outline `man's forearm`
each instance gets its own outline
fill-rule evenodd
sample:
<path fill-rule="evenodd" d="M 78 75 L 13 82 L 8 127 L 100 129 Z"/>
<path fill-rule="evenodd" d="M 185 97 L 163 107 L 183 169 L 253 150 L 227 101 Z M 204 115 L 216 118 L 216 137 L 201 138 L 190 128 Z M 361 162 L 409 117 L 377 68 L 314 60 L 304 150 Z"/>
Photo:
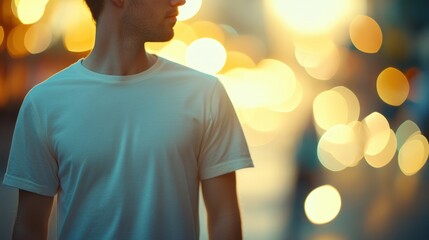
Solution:
<path fill-rule="evenodd" d="M 209 237 L 210 240 L 237 240 L 242 239 L 242 235 L 241 220 L 239 212 L 234 214 L 231 214 L 220 217 L 216 217 L 216 219 L 209 219 L 208 223 Z"/>

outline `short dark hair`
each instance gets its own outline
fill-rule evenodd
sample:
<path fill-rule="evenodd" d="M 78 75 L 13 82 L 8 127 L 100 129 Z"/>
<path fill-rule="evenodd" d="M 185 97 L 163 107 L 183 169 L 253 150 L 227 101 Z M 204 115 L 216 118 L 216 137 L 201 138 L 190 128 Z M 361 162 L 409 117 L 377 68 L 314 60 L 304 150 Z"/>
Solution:
<path fill-rule="evenodd" d="M 93 18 L 96 23 L 98 19 L 102 10 L 103 10 L 105 0 L 84 0 L 86 3 L 88 7 L 91 12 Z"/>

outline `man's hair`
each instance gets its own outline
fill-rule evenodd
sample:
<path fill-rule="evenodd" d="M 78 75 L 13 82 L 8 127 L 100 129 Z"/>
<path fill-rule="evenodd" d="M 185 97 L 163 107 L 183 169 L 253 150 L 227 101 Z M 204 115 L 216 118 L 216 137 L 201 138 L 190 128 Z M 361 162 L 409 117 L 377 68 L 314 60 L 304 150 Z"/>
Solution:
<path fill-rule="evenodd" d="M 86 3 L 91 12 L 93 18 L 95 22 L 97 22 L 101 12 L 103 9 L 104 4 L 105 0 L 84 0 Z"/>

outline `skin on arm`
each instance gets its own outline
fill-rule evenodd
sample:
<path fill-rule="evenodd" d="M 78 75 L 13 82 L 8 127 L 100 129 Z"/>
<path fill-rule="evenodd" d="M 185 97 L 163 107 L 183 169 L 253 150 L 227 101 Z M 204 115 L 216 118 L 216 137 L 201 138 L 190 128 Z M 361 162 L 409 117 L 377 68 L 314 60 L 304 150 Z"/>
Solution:
<path fill-rule="evenodd" d="M 19 195 L 18 210 L 13 231 L 13 239 L 47 239 L 49 218 L 51 212 L 53 201 L 53 197 L 44 196 L 23 190 L 19 190 Z"/>
<path fill-rule="evenodd" d="M 235 172 L 234 172 L 223 175 L 202 181 L 202 191 L 205 204 L 207 210 L 208 222 L 208 231 L 210 240 L 216 240 L 220 239 L 225 240 L 237 240 L 242 238 L 241 220 L 236 190 L 236 179 Z"/>

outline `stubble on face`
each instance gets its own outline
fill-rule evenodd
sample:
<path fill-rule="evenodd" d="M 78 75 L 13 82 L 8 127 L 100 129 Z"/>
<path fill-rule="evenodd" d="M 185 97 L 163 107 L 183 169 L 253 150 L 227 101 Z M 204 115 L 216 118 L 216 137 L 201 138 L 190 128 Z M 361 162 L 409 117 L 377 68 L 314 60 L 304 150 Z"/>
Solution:
<path fill-rule="evenodd" d="M 166 1 L 160 0 L 130 0 L 124 11 L 124 14 L 122 19 L 123 29 L 123 34 L 127 37 L 135 38 L 138 41 L 143 42 L 163 42 L 171 40 L 174 36 L 174 32 L 173 28 L 176 22 L 176 17 L 168 17 L 168 14 L 173 11 Z"/>

